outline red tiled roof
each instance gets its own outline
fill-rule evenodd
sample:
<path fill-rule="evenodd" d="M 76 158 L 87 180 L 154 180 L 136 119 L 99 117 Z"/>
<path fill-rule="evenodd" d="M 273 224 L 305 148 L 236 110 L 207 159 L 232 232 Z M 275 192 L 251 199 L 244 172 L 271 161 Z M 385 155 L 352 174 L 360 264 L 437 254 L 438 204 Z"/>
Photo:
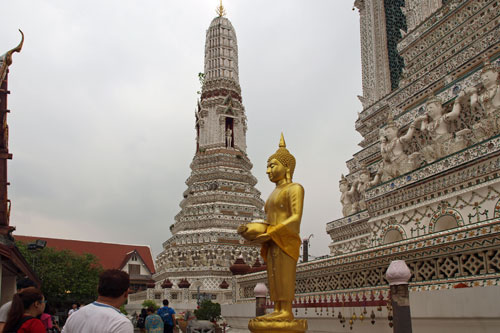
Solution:
<path fill-rule="evenodd" d="M 151 250 L 149 246 L 141 245 L 132 245 L 108 243 L 86 241 L 50 238 L 33 236 L 14 235 L 15 240 L 25 243 L 29 243 L 39 239 L 47 241 L 47 246 L 59 250 L 69 250 L 79 254 L 87 253 L 95 255 L 99 260 L 104 269 L 121 269 L 120 265 L 123 265 L 124 258 L 131 252 L 137 250 L 144 262 L 153 274 L 155 271 Z"/>

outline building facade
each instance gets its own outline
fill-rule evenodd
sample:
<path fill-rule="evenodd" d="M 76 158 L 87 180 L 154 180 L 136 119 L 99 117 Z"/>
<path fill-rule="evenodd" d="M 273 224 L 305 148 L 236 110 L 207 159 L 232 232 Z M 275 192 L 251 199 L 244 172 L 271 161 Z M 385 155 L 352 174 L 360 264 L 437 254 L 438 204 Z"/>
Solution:
<path fill-rule="evenodd" d="M 404 259 L 412 272 L 409 297 L 420 301 L 412 312 L 415 331 L 495 332 L 500 324 L 490 299 L 477 299 L 474 295 L 499 294 L 500 264 L 500 2 L 496 0 L 440 0 L 418 1 L 356 0 L 354 5 L 360 13 L 363 89 L 363 96 L 359 96 L 363 106 L 354 128 L 362 135 L 361 148 L 347 163 L 348 175 L 342 175 L 339 183 L 343 216 L 327 223 L 326 230 L 331 237 L 330 258 L 299 264 L 297 270 L 295 312 L 308 318 L 310 332 L 331 332 L 333 325 L 340 331 L 350 326 L 360 333 L 371 329 L 369 317 L 385 325 L 373 327 L 372 331 L 386 331 L 392 317 L 388 285 L 384 275 L 391 260 Z M 254 273 L 237 278 L 235 302 L 243 304 L 254 301 L 253 290 L 257 282 L 265 282 L 266 273 Z M 443 300 L 439 308 L 425 303 L 425 299 Z M 469 294 L 468 309 L 462 297 Z M 452 304 L 463 304 L 463 312 Z M 474 310 L 483 306 L 482 315 Z"/>
<path fill-rule="evenodd" d="M 186 181 L 187 188 L 180 203 L 181 211 L 176 215 L 174 224 L 170 228 L 173 236 L 163 243 L 164 250 L 158 255 L 156 261 L 157 273 L 154 277 L 156 282 L 156 291 L 152 291 L 170 299 L 174 302 L 191 303 L 195 304 L 202 294 L 220 302 L 232 301 L 230 266 L 241 256 L 248 263 L 253 263 L 259 255 L 259 248 L 243 241 L 236 231 L 238 226 L 256 219 L 263 219 L 263 202 L 260 197 L 260 193 L 255 187 L 257 180 L 251 173 L 252 165 L 246 153 L 246 141 L 247 119 L 242 101 L 238 67 L 238 48 L 236 34 L 231 22 L 224 15 L 224 9 L 219 6 L 217 17 L 213 19 L 206 33 L 204 74 L 199 74 L 202 82 L 201 96 L 195 112 L 196 150 L 191 166 L 192 173 Z"/>

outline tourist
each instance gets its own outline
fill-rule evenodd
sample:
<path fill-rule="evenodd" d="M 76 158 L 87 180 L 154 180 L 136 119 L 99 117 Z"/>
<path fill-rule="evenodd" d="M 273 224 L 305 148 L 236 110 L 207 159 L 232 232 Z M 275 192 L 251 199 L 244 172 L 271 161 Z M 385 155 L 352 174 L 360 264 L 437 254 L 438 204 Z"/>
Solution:
<path fill-rule="evenodd" d="M 172 308 L 168 307 L 169 303 L 168 299 L 164 299 L 162 303 L 163 303 L 163 307 L 159 308 L 157 314 L 162 318 L 164 325 L 164 332 L 167 333 L 173 333 L 173 329 L 175 325 L 175 312 Z"/>
<path fill-rule="evenodd" d="M 147 315 L 147 310 L 143 308 L 142 310 L 141 308 L 141 312 L 138 317 L 137 322 L 137 328 L 139 328 L 141 333 L 145 332 L 145 322 Z"/>
<path fill-rule="evenodd" d="M 48 306 L 46 306 L 45 309 L 44 313 L 42 313 L 42 314 L 39 319 L 40 319 L 46 328 L 47 332 L 52 332 L 53 325 L 52 318 L 51 314 L 49 312 L 50 310 Z"/>
<path fill-rule="evenodd" d="M 2 332 L 6 321 L 7 321 L 7 317 L 9 310 L 10 310 L 12 301 L 9 301 L 0 307 L 0 332 Z M 35 283 L 31 280 L 28 278 L 23 278 L 17 281 L 17 293 L 21 292 L 25 289 L 31 287 L 37 287 Z"/>
<path fill-rule="evenodd" d="M 73 313 L 68 319 L 62 331 L 64 333 L 96 332 L 103 333 L 132 333 L 134 329 L 131 321 L 122 314 L 119 309 L 127 300 L 130 281 L 129 276 L 126 272 L 115 269 L 111 269 L 103 272 L 99 277 L 97 301 L 90 304 Z"/>
<path fill-rule="evenodd" d="M 147 333 L 163 333 L 164 331 L 164 324 L 162 319 L 159 315 L 155 313 L 155 309 L 152 307 L 148 307 L 147 311 L 147 315 L 145 323 L 145 329 Z"/>
<path fill-rule="evenodd" d="M 79 309 L 79 307 L 78 303 L 74 303 L 73 302 L 72 307 L 68 312 L 68 317 Z"/>
<path fill-rule="evenodd" d="M 4 332 L 42 333 L 46 333 L 46 328 L 40 319 L 36 318 L 44 312 L 46 301 L 41 291 L 33 287 L 29 287 L 14 295 L 9 313 L 8 312 L 7 320 L 3 329 Z"/>

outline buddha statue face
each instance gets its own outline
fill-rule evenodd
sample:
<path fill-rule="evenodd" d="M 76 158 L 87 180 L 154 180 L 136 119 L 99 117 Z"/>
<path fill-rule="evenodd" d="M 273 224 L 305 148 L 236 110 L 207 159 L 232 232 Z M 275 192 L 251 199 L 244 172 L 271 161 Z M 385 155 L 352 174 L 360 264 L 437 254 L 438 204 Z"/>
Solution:
<path fill-rule="evenodd" d="M 341 192 L 342 193 L 346 191 L 347 191 L 348 187 L 348 186 L 347 182 L 343 181 L 342 181 L 340 182 L 339 183 L 339 188 Z"/>
<path fill-rule="evenodd" d="M 267 173 L 270 180 L 272 182 L 276 183 L 286 178 L 286 173 L 288 169 L 289 168 L 285 167 L 281 162 L 274 158 L 269 161 L 268 161 L 266 174 Z"/>
<path fill-rule="evenodd" d="M 485 87 L 490 87 L 496 84 L 497 82 L 498 77 L 498 73 L 492 69 L 489 69 L 487 70 L 481 74 L 481 81 Z"/>
<path fill-rule="evenodd" d="M 388 141 L 391 141 L 397 137 L 397 130 L 395 126 L 390 126 L 386 128 L 385 129 L 385 134 Z"/>
<path fill-rule="evenodd" d="M 361 183 L 365 183 L 369 181 L 370 175 L 367 171 L 362 171 L 360 175 L 360 179 Z"/>
<path fill-rule="evenodd" d="M 442 107 L 440 103 L 436 102 L 432 102 L 428 104 L 427 105 L 426 107 L 428 115 L 433 119 L 435 119 L 441 116 L 442 114 Z"/>

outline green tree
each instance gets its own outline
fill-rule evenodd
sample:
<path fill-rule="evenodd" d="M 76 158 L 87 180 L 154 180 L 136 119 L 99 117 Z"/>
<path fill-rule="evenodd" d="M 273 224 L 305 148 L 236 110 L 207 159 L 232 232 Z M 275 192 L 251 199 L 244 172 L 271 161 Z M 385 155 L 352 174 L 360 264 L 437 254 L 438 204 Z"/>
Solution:
<path fill-rule="evenodd" d="M 142 304 L 143 309 L 144 308 L 148 308 L 150 307 L 154 308 L 155 311 L 158 310 L 159 307 L 157 305 L 155 301 L 151 300 L 144 300 Z"/>
<path fill-rule="evenodd" d="M 219 303 L 215 303 L 210 300 L 206 299 L 201 302 L 199 309 L 193 311 L 195 315 L 198 320 L 208 320 L 213 322 L 218 320 L 219 318 L 220 320 L 221 311 L 221 307 Z"/>
<path fill-rule="evenodd" d="M 41 289 L 45 296 L 51 303 L 54 307 L 66 307 L 73 302 L 82 302 L 89 303 L 97 298 L 97 294 L 98 278 L 103 269 L 98 260 L 94 255 L 88 254 L 79 255 L 73 252 L 66 250 L 60 251 L 48 247 L 34 251 L 29 251 L 26 244 L 19 242 L 15 242 L 18 248 L 29 264 L 34 265 L 33 269 L 42 282 Z"/>

